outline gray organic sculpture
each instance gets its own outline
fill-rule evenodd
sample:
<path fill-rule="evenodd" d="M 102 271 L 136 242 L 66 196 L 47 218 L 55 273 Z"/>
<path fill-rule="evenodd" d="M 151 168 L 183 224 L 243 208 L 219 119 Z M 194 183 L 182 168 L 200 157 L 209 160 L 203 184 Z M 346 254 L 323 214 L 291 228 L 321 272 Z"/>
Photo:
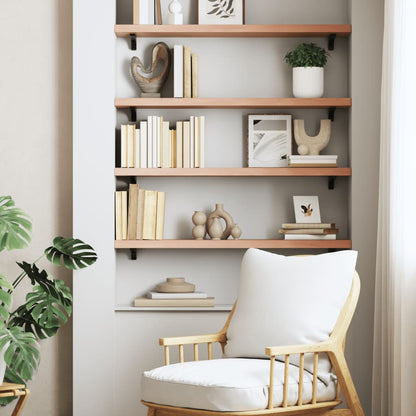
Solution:
<path fill-rule="evenodd" d="M 152 51 L 152 64 L 150 69 L 146 69 L 140 59 L 134 55 L 131 60 L 131 74 L 143 93 L 142 95 L 160 96 L 160 91 L 170 71 L 171 61 L 170 52 L 168 47 L 164 42 L 160 42 L 155 44 Z M 159 62 L 163 62 L 163 69 L 158 68 Z"/>

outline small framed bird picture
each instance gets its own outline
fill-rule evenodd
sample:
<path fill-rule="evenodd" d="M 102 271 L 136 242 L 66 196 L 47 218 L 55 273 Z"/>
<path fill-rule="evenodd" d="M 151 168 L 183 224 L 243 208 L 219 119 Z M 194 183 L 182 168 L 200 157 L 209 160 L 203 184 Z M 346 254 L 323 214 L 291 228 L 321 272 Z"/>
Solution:
<path fill-rule="evenodd" d="M 294 207 L 296 223 L 321 223 L 321 219 L 319 205 L 319 201 L 318 196 L 293 196 Z"/>

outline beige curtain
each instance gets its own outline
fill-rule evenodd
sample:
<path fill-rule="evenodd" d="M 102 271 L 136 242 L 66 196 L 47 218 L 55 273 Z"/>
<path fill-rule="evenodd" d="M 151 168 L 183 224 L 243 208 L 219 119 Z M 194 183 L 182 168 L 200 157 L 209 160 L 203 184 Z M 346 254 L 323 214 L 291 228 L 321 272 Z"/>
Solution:
<path fill-rule="evenodd" d="M 379 204 L 376 282 L 372 412 L 373 416 L 416 416 L 416 214 L 416 50 L 415 46 L 416 34 L 416 0 L 385 0 L 385 16 L 382 87 Z"/>

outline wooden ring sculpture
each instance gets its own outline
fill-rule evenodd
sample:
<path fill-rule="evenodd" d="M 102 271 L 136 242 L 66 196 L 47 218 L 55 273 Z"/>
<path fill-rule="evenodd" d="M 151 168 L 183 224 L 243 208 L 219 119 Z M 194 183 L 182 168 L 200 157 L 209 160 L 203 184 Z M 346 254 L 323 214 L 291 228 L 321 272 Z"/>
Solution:
<path fill-rule="evenodd" d="M 155 44 L 152 50 L 152 63 L 150 69 L 146 69 L 140 59 L 134 55 L 131 60 L 131 72 L 134 79 L 144 94 L 159 94 L 162 87 L 169 73 L 171 64 L 171 60 L 169 48 L 164 42 L 160 42 Z M 163 67 L 161 70 L 159 63 L 163 62 Z"/>

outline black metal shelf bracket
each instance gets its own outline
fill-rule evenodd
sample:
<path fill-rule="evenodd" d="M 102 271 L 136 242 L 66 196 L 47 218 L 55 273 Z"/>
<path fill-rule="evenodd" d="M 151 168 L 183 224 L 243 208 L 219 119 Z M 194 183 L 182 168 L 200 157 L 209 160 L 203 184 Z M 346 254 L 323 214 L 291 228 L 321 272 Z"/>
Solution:
<path fill-rule="evenodd" d="M 332 121 L 332 123 L 335 119 L 335 115 L 336 107 L 330 107 L 328 110 L 328 119 Z"/>
<path fill-rule="evenodd" d="M 136 34 L 131 33 L 130 36 L 130 42 L 131 50 L 137 50 L 137 41 Z"/>
<path fill-rule="evenodd" d="M 328 188 L 329 190 L 333 190 L 335 187 L 335 176 L 329 176 L 328 179 Z"/>
<path fill-rule="evenodd" d="M 137 117 L 136 108 L 134 107 L 130 107 L 130 117 L 132 122 L 137 122 Z"/>
<path fill-rule="evenodd" d="M 330 50 L 330 51 L 334 50 L 335 44 L 336 34 L 330 34 L 328 37 L 328 50 Z"/>
<path fill-rule="evenodd" d="M 130 249 L 130 259 L 133 260 L 137 260 L 137 249 Z"/>

